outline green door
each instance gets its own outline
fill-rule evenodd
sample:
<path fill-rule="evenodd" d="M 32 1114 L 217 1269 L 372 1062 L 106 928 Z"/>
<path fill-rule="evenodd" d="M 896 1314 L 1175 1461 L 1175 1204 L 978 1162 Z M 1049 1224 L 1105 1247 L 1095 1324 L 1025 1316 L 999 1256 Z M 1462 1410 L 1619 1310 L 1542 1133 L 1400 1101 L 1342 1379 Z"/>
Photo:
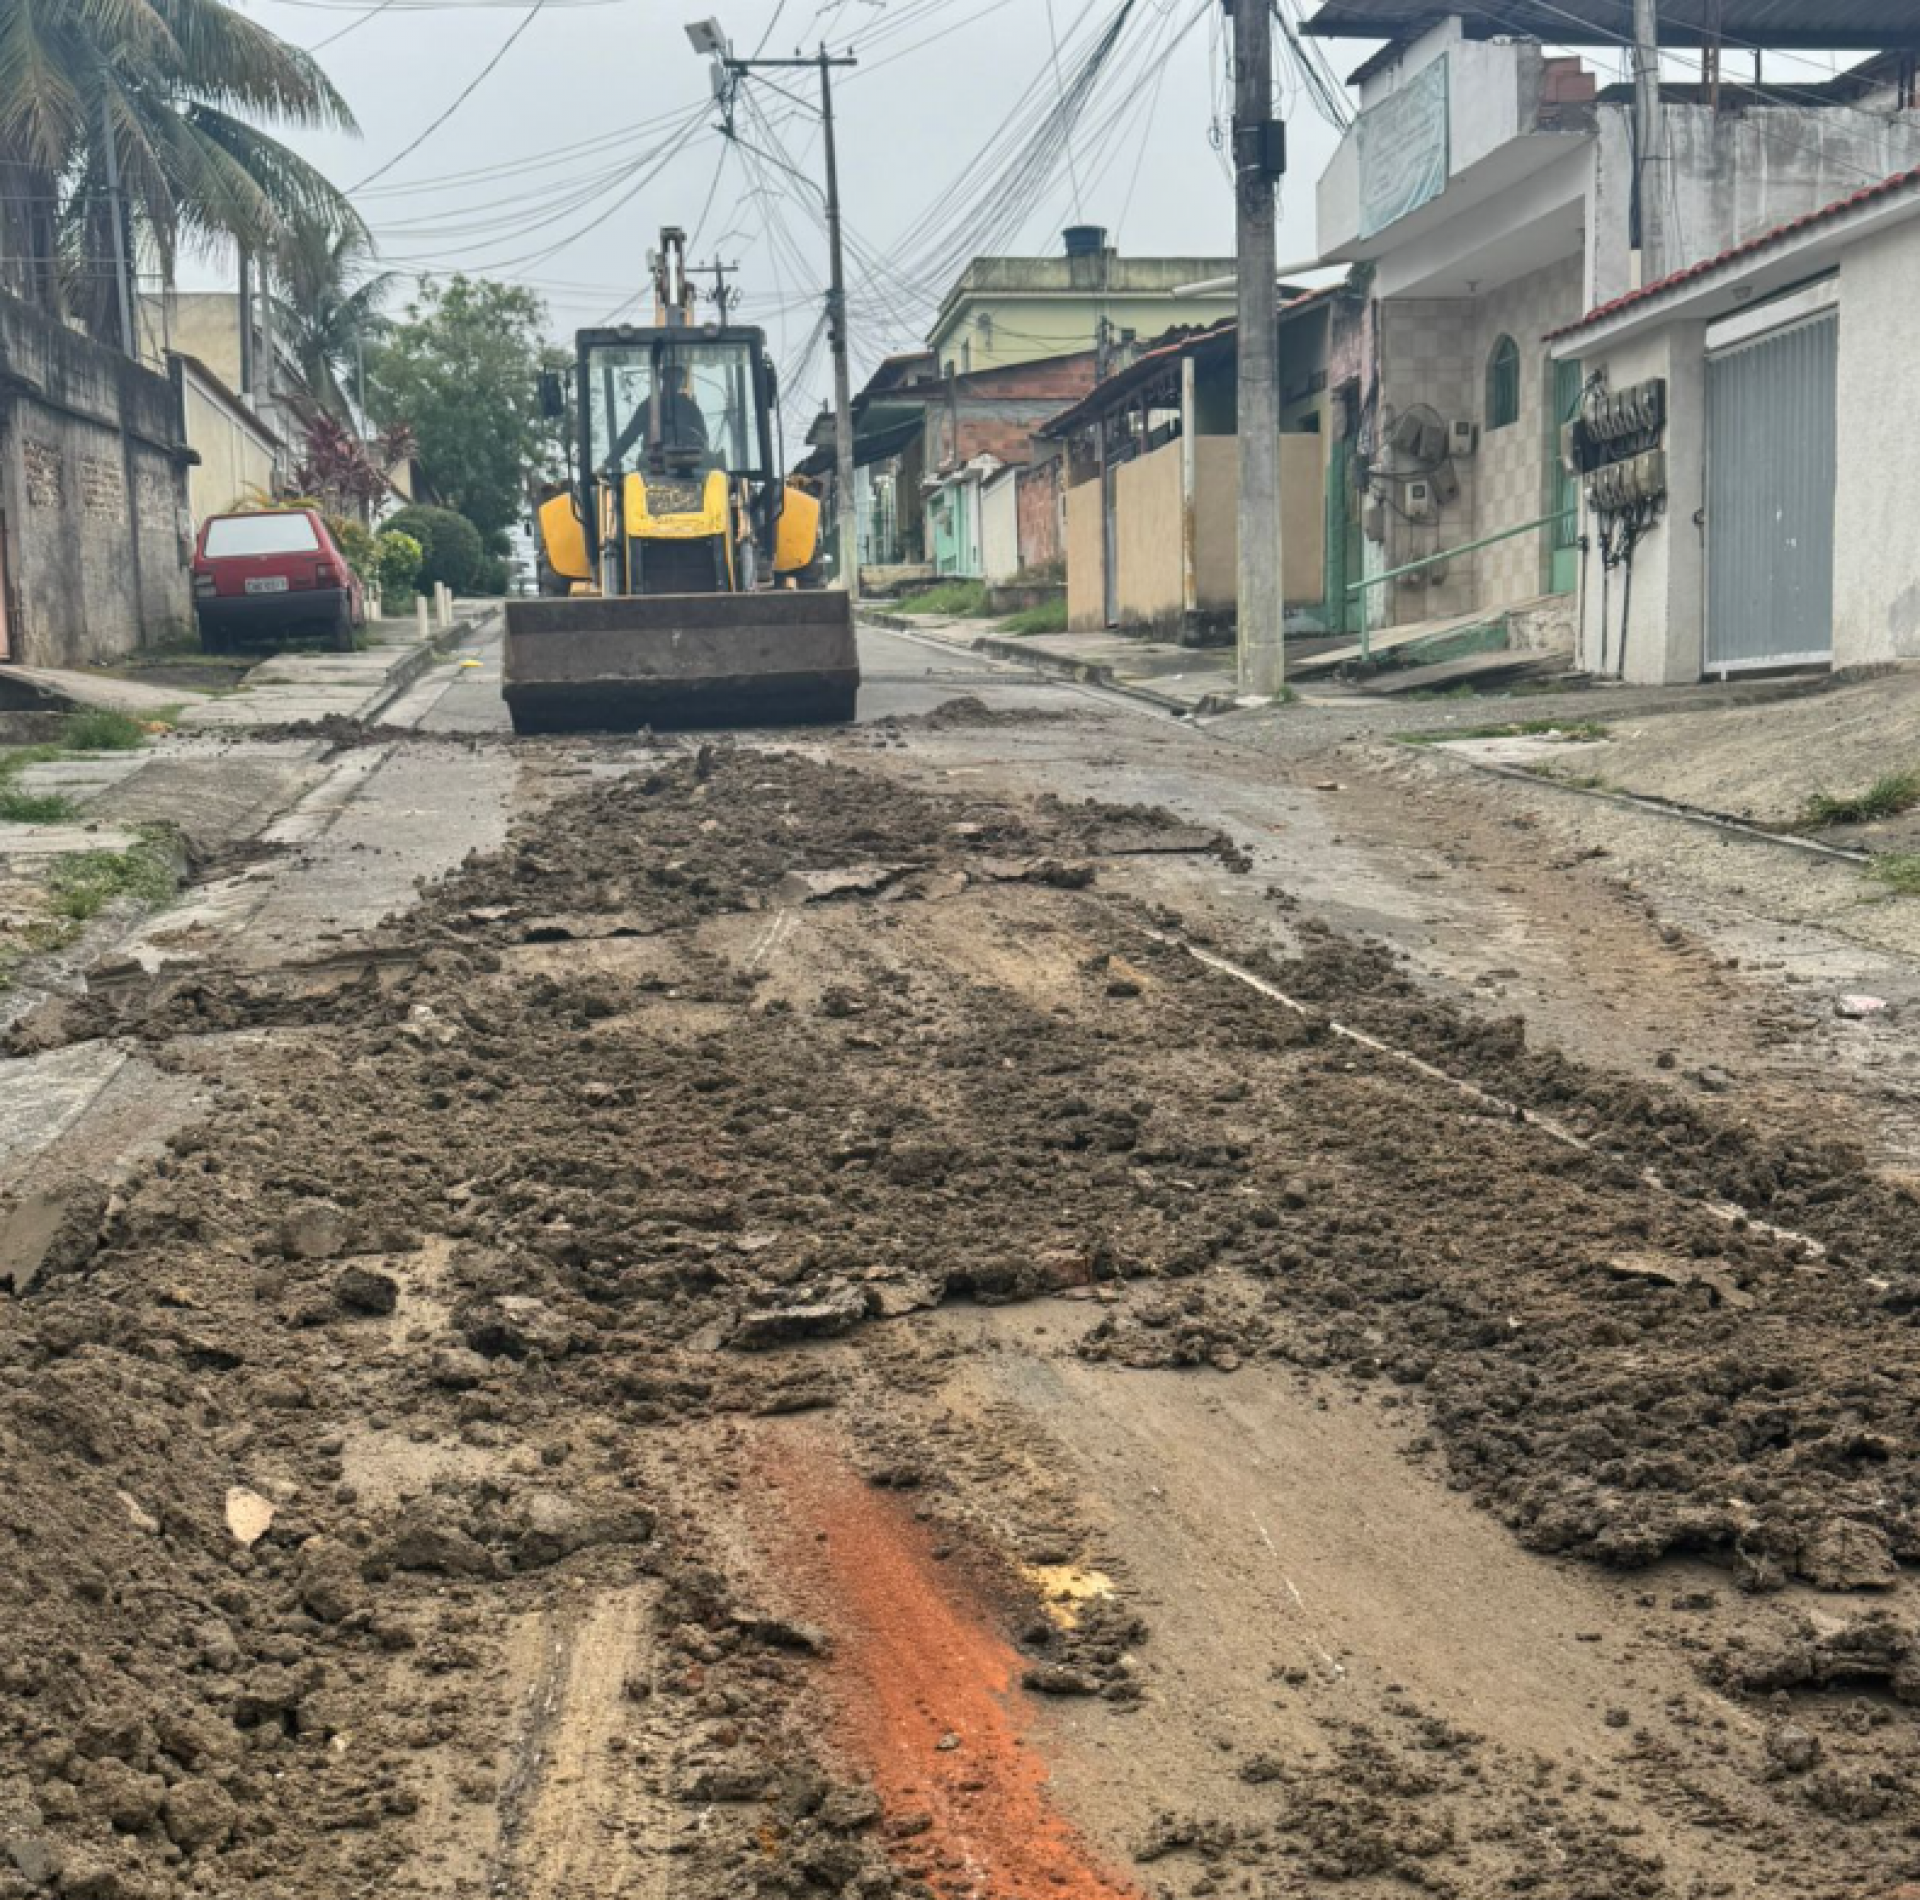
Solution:
<path fill-rule="evenodd" d="M 1364 577 L 1364 544 L 1357 497 L 1352 477 L 1352 447 L 1348 438 L 1338 435 L 1331 444 L 1327 462 L 1326 531 L 1324 623 L 1328 634 L 1345 634 L 1359 629 L 1359 605 L 1350 588 Z"/>
<path fill-rule="evenodd" d="M 1552 399 L 1549 412 L 1547 511 L 1561 517 L 1548 528 L 1549 566 L 1547 592 L 1558 595 L 1572 594 L 1577 587 L 1579 570 L 1578 527 L 1578 480 L 1565 469 L 1560 455 L 1562 425 L 1574 419 L 1580 403 L 1583 385 L 1581 366 L 1577 360 L 1563 360 L 1550 364 Z"/>

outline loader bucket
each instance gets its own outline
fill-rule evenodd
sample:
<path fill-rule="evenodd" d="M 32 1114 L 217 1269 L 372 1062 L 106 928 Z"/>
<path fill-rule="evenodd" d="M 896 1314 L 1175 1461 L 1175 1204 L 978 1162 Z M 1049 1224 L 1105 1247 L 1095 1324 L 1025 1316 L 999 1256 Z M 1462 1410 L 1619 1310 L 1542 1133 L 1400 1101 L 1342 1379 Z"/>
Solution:
<path fill-rule="evenodd" d="M 507 604 L 504 692 L 516 733 L 760 727 L 844 722 L 853 719 L 860 676 L 849 595 L 841 590 L 513 600 Z"/>

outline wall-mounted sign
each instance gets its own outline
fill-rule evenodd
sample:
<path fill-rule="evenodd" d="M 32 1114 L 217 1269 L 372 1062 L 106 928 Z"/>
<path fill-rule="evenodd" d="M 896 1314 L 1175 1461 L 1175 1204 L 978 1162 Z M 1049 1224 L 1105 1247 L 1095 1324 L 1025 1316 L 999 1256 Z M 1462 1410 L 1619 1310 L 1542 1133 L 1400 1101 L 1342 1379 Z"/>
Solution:
<path fill-rule="evenodd" d="M 1448 181 L 1450 156 L 1449 59 L 1443 55 L 1419 72 L 1400 89 L 1359 116 L 1356 128 L 1360 189 L 1360 235 L 1367 239 L 1441 195 Z"/>

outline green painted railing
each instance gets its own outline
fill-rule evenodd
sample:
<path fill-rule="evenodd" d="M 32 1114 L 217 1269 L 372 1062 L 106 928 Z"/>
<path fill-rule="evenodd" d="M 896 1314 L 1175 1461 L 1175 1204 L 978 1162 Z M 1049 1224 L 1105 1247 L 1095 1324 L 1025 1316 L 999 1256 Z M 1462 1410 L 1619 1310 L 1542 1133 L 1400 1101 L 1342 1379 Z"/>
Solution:
<path fill-rule="evenodd" d="M 1577 509 L 1560 511 L 1394 568 L 1350 584 L 1346 590 L 1349 596 L 1358 596 L 1376 587 L 1514 538 L 1541 530 L 1575 518 Z M 1360 636 L 1363 661 L 1371 658 L 1371 632 L 1363 620 Z"/>

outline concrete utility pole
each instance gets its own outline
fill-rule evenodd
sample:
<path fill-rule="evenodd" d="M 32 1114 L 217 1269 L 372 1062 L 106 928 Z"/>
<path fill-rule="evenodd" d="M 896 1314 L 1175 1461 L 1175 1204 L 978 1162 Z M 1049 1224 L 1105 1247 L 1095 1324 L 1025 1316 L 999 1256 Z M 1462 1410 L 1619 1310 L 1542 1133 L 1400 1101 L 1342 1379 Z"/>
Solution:
<path fill-rule="evenodd" d="M 1285 170 L 1284 126 L 1273 117 L 1273 58 L 1270 0 L 1232 0 L 1235 62 L 1233 141 L 1237 199 L 1238 373 L 1238 426 L 1239 460 L 1237 629 L 1239 686 L 1243 694 L 1265 698 L 1279 694 L 1285 681 L 1279 417 L 1276 182 Z"/>
<path fill-rule="evenodd" d="M 859 599 L 858 525 L 843 241 L 830 75 L 832 64 L 823 45 L 818 55 L 822 102 L 830 248 L 829 339 L 834 368 L 835 404 L 836 484 L 841 575 L 850 594 Z"/>
<path fill-rule="evenodd" d="M 1656 155 L 1662 128 L 1657 0 L 1634 0 L 1635 152 L 1633 206 L 1633 240 L 1642 284 L 1658 281 L 1666 271 L 1659 216 L 1660 196 L 1657 185 L 1650 185 L 1650 168 L 1661 162 Z"/>
<path fill-rule="evenodd" d="M 139 351 L 129 270 L 129 235 L 125 196 L 122 186 L 117 143 L 107 98 L 103 95 L 101 114 L 104 156 L 115 256 L 115 273 L 121 346 L 127 356 L 138 359 Z"/>
<path fill-rule="evenodd" d="M 687 29 L 697 51 L 713 51 L 728 76 L 744 76 L 757 70 L 813 68 L 819 77 L 824 138 L 826 184 L 825 203 L 830 253 L 830 284 L 827 303 L 829 337 L 834 369 L 838 567 L 845 587 L 856 600 L 859 596 L 858 532 L 844 256 L 831 71 L 858 65 L 854 55 L 831 56 L 823 44 L 813 58 L 738 59 L 714 45 L 725 43 L 716 22 L 707 21 Z"/>

